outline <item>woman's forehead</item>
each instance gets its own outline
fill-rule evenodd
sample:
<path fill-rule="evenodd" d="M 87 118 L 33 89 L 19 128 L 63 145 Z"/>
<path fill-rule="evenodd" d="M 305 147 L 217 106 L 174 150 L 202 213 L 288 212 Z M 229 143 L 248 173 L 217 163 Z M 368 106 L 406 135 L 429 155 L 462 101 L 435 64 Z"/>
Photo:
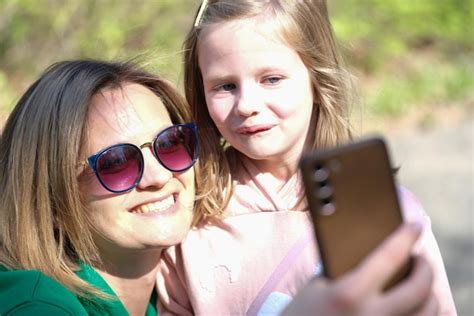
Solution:
<path fill-rule="evenodd" d="M 168 111 L 159 97 L 146 87 L 136 84 L 127 84 L 119 88 L 109 89 L 101 91 L 93 97 L 90 108 L 86 127 L 88 136 L 86 142 L 92 150 L 99 149 L 103 147 L 117 143 L 126 142 L 136 143 L 148 141 L 156 135 L 158 131 L 172 124 Z"/>
<path fill-rule="evenodd" d="M 119 88 L 110 89 L 104 90 L 94 96 L 91 103 L 91 107 L 89 113 L 89 118 L 93 123 L 95 120 L 106 121 L 110 123 L 123 125 L 124 128 L 136 121 L 142 124 L 155 124 L 159 121 L 163 121 L 164 123 L 171 122 L 169 113 L 162 101 L 157 95 L 147 88 L 138 84 L 126 84 Z"/>

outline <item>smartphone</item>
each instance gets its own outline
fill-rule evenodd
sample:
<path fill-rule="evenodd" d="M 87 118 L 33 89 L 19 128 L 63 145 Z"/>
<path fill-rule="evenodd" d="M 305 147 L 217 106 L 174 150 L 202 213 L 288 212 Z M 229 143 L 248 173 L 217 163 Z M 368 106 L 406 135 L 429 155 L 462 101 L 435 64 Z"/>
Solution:
<path fill-rule="evenodd" d="M 303 156 L 300 163 L 305 190 L 310 212 L 314 223 L 314 229 L 323 266 L 323 275 L 330 279 L 336 279 L 355 267 L 403 222 L 402 215 L 398 199 L 394 176 L 394 170 L 391 165 L 386 143 L 381 135 L 368 138 L 326 150 L 316 150 Z M 384 289 L 390 288 L 408 275 L 411 267 L 410 259 L 387 284 Z"/>

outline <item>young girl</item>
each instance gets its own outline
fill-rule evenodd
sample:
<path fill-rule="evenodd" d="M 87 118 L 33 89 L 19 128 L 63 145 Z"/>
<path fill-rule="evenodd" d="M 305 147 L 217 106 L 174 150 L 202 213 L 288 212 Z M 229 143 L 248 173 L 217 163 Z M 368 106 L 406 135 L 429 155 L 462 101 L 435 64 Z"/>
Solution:
<path fill-rule="evenodd" d="M 319 275 L 321 268 L 310 220 L 306 208 L 298 165 L 302 153 L 313 149 L 340 144 L 351 140 L 348 108 L 350 103 L 349 76 L 343 68 L 338 54 L 325 3 L 321 0 L 275 0 L 271 1 L 211 0 L 202 4 L 184 44 L 185 60 L 185 93 L 200 131 L 202 154 L 201 166 L 214 172 L 203 175 L 199 182 L 200 198 L 197 202 L 197 211 L 207 214 L 207 220 L 190 232 L 184 242 L 166 253 L 158 279 L 158 286 L 163 310 L 179 314 L 192 313 L 205 315 L 256 314 L 278 313 L 312 275 Z M 414 196 L 404 188 L 399 188 L 406 221 L 423 223 L 424 235 L 416 250 L 431 262 L 436 273 L 434 291 L 440 303 L 440 310 L 444 315 L 456 313 L 441 257 L 426 215 Z"/>

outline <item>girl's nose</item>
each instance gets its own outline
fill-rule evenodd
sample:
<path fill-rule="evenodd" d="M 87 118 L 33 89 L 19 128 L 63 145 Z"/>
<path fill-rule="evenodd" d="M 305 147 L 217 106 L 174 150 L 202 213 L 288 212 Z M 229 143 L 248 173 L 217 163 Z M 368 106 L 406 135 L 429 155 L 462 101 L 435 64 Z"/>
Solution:
<path fill-rule="evenodd" d="M 238 94 L 237 97 L 235 108 L 237 115 L 245 117 L 249 117 L 255 115 L 259 112 L 260 104 L 262 100 L 258 87 L 254 86 L 250 84 L 245 84 L 247 85 L 242 85 Z"/>
<path fill-rule="evenodd" d="M 173 176 L 173 173 L 161 165 L 161 163 L 157 159 L 152 151 L 151 147 L 142 149 L 144 160 L 144 170 L 142 178 L 137 187 L 138 188 L 143 190 L 161 188 L 167 184 Z"/>

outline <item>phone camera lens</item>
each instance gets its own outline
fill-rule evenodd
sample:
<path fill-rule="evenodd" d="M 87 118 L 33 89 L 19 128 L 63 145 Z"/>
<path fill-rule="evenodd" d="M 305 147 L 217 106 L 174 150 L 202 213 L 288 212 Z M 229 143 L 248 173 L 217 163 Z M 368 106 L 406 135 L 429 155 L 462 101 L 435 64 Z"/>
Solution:
<path fill-rule="evenodd" d="M 331 215 L 336 211 L 336 207 L 334 203 L 332 202 L 327 202 L 329 203 L 325 203 L 321 208 L 320 211 L 322 215 L 327 216 Z"/>
<path fill-rule="evenodd" d="M 327 180 L 329 175 L 329 174 L 325 168 L 321 167 L 319 168 L 317 168 L 313 174 L 314 181 L 318 182 L 322 182 Z"/>
<path fill-rule="evenodd" d="M 327 199 L 331 197 L 333 192 L 332 187 L 328 184 L 324 184 L 326 185 L 322 186 L 316 190 L 316 194 L 319 199 Z"/>

